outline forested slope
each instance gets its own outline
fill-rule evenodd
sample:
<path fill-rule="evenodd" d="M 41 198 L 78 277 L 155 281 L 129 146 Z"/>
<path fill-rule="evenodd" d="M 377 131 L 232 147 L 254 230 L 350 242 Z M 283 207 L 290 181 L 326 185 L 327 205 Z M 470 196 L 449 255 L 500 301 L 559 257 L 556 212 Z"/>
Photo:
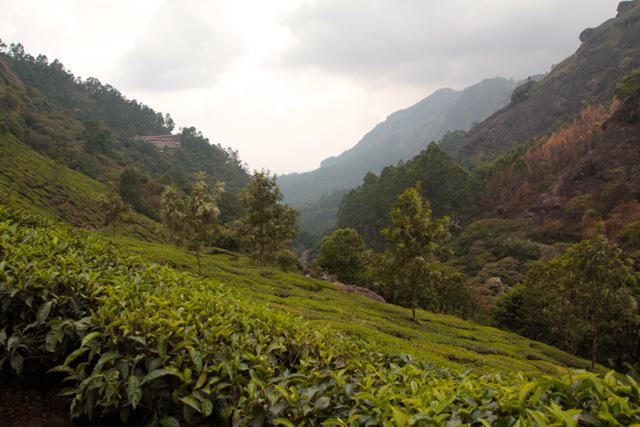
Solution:
<path fill-rule="evenodd" d="M 510 104 L 471 130 L 465 139 L 459 154 L 463 162 L 476 165 L 496 157 L 509 149 L 547 135 L 558 128 L 566 126 L 577 118 L 586 105 L 596 106 L 610 102 L 614 94 L 615 87 L 622 77 L 640 65 L 640 3 L 624 1 L 620 4 L 618 16 L 595 28 L 587 29 L 580 34 L 581 45 L 577 52 L 553 67 L 552 71 L 539 82 L 527 82 L 515 90 Z"/>
<path fill-rule="evenodd" d="M 389 225 L 388 214 L 393 203 L 404 190 L 419 183 L 423 197 L 431 202 L 436 217 L 450 215 L 458 225 L 468 223 L 479 211 L 480 186 L 477 178 L 463 167 L 459 165 L 443 150 L 434 142 L 427 149 L 406 163 L 387 167 L 377 176 L 371 173 L 364 178 L 361 186 L 345 195 L 341 203 L 338 215 L 338 226 L 343 228 L 348 227 L 356 229 L 363 237 L 367 244 L 379 248 L 385 245 L 380 230 Z"/>
<path fill-rule="evenodd" d="M 408 160 L 426 148 L 428 144 L 439 139 L 449 131 L 467 130 L 475 123 L 481 121 L 489 115 L 508 103 L 516 82 L 512 80 L 501 78 L 488 79 L 459 91 L 448 89 L 441 89 L 412 106 L 393 113 L 383 122 L 377 125 L 369 132 L 352 148 L 335 157 L 324 160 L 319 168 L 310 172 L 281 176 L 278 181 L 288 202 L 297 206 L 301 206 L 335 190 L 348 190 L 356 187 L 368 172 L 379 173 L 384 167 L 396 165 L 400 160 Z"/>
<path fill-rule="evenodd" d="M 127 169 L 139 195 L 128 201 L 138 210 L 148 216 L 157 215 L 157 201 L 162 185 L 172 182 L 186 189 L 197 171 L 207 172 L 209 182 L 221 181 L 226 183 L 227 193 L 224 197 L 225 214 L 234 215 L 239 211 L 237 192 L 247 184 L 249 178 L 237 152 L 213 144 L 193 127 L 182 128 L 179 133 L 180 147 L 170 152 L 163 152 L 149 143 L 133 139 L 139 135 L 169 134 L 175 126 L 169 115 L 163 115 L 137 101 L 128 99 L 112 86 L 103 84 L 94 78 L 83 80 L 74 76 L 57 60 L 50 63 L 44 54 L 34 58 L 19 44 L 13 44 L 7 52 L 0 52 L 0 132 L 11 135 L 40 153 L 103 183 L 112 185 Z"/>

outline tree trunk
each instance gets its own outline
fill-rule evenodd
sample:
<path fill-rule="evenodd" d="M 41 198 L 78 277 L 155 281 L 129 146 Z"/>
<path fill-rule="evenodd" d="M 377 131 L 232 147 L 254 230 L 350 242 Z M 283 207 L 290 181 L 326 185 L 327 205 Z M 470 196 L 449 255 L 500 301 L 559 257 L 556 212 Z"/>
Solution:
<path fill-rule="evenodd" d="M 259 258 L 260 262 L 261 265 L 265 265 L 264 260 L 264 243 L 261 243 L 260 246 Z"/>
<path fill-rule="evenodd" d="M 412 311 L 413 321 L 416 322 L 416 296 L 415 287 L 416 286 L 412 287 Z"/>
<path fill-rule="evenodd" d="M 598 345 L 598 340 L 597 335 L 594 335 L 593 339 L 592 339 L 591 360 L 591 366 L 592 370 L 594 370 L 596 366 L 597 357 Z"/>

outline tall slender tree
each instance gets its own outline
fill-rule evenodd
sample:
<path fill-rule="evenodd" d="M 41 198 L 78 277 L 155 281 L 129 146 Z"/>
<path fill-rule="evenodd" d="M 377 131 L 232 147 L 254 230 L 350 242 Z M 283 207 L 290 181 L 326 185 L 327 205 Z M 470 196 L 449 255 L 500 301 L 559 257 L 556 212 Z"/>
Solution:
<path fill-rule="evenodd" d="M 103 225 L 111 228 L 112 239 L 115 237 L 115 226 L 117 221 L 129 210 L 129 206 L 124 202 L 117 191 L 113 190 L 108 196 L 101 200 L 100 207 L 103 214 Z"/>
<path fill-rule="evenodd" d="M 443 244 L 451 237 L 448 230 L 449 218 L 433 219 L 430 202 L 424 200 L 420 194 L 420 189 L 418 185 L 404 191 L 398 198 L 390 212 L 391 227 L 382 230 L 382 234 L 386 238 L 389 248 L 386 254 L 390 277 L 396 285 L 410 294 L 413 321 L 416 321 L 416 305 L 419 288 L 429 286 L 433 278 L 430 274 L 432 270 L 431 265 L 437 261 L 438 255 L 443 251 Z"/>
<path fill-rule="evenodd" d="M 224 191 L 224 184 L 218 183 L 210 189 L 206 182 L 206 174 L 201 172 L 196 175 L 196 179 L 188 195 L 181 192 L 174 186 L 169 186 L 165 191 L 162 198 L 162 210 L 161 215 L 164 223 L 170 231 L 178 245 L 183 245 L 196 256 L 199 274 L 201 274 L 201 260 L 200 255 L 204 244 L 211 239 L 213 234 L 216 230 L 217 222 L 220 212 L 218 205 L 219 200 Z"/>
<path fill-rule="evenodd" d="M 283 249 L 297 234 L 296 226 L 297 212 L 287 205 L 281 203 L 283 196 L 276 183 L 275 178 L 267 171 L 254 171 L 252 180 L 241 194 L 241 200 L 246 210 L 245 214 L 240 223 L 241 233 L 245 243 L 256 258 L 263 265 L 273 260 L 278 250 Z"/>

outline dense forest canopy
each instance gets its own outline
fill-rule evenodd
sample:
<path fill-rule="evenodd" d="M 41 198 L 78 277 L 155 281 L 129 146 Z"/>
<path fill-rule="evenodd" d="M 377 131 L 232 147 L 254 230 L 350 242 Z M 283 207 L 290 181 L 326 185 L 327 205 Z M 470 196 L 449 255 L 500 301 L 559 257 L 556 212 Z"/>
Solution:
<path fill-rule="evenodd" d="M 49 62 L 45 55 L 31 56 L 18 42 L 0 51 L 0 112 L 0 128 L 41 152 L 64 163 L 69 167 L 106 183 L 119 180 L 122 173 L 141 175 L 137 179 L 126 181 L 133 187 L 125 191 L 124 197 L 143 213 L 157 219 L 159 215 L 159 187 L 171 182 L 188 191 L 195 174 L 200 171 L 205 172 L 211 185 L 218 181 L 225 182 L 227 190 L 221 202 L 223 218 L 228 219 L 238 215 L 241 210 L 237 194 L 249 181 L 248 173 L 237 152 L 212 143 L 193 126 L 179 129 L 180 148 L 167 155 L 150 144 L 133 138 L 139 135 L 170 134 L 176 126 L 168 113 L 164 115 L 135 100 L 129 100 L 115 88 L 94 78 L 83 79 L 75 76 L 57 60 Z"/>
<path fill-rule="evenodd" d="M 378 177 L 371 172 L 364 178 L 361 186 L 345 195 L 341 204 L 338 215 L 340 227 L 351 227 L 358 231 L 369 245 L 379 248 L 383 246 L 383 240 L 378 230 L 389 224 L 387 215 L 393 202 L 403 190 L 421 182 L 421 195 L 431 202 L 435 216 L 440 217 L 448 214 L 457 228 L 468 221 L 479 211 L 478 201 L 479 186 L 476 178 L 469 172 L 455 163 L 447 153 L 433 142 L 426 150 L 411 160 L 396 166 L 390 166 L 384 169 Z"/>

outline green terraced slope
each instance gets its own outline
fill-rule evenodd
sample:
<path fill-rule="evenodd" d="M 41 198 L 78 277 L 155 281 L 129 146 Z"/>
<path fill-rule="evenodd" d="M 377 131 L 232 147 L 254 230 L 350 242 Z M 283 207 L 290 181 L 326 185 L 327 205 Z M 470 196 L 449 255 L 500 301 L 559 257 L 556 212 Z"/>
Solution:
<path fill-rule="evenodd" d="M 418 324 L 411 322 L 409 310 L 389 304 L 384 304 L 338 290 L 334 284 L 255 265 L 245 257 L 227 254 L 207 255 L 203 259 L 203 273 L 229 287 L 240 291 L 252 300 L 268 303 L 273 308 L 295 314 L 329 328 L 366 339 L 384 352 L 407 353 L 448 367 L 487 370 L 533 371 L 552 372 L 568 367 L 587 367 L 586 362 L 549 346 L 525 339 L 515 334 L 465 321 L 455 317 L 420 311 Z M 10 135 L 4 134 L 0 138 L 0 188 L 5 202 L 79 226 L 100 229 L 99 199 L 109 191 L 107 185 L 92 179 L 36 152 Z M 159 224 L 140 214 L 130 214 L 118 227 L 118 242 L 127 249 L 140 254 L 153 261 L 165 263 L 184 270 L 195 271 L 195 258 L 182 250 L 166 244 L 150 241 L 157 237 Z"/>
<path fill-rule="evenodd" d="M 381 351 L 388 353 L 406 353 L 447 367 L 464 369 L 550 372 L 565 371 L 565 367 L 586 368 L 588 363 L 548 345 L 535 342 L 512 333 L 480 325 L 451 316 L 419 311 L 417 324 L 412 321 L 410 310 L 394 305 L 381 303 L 356 295 L 338 290 L 334 284 L 266 267 L 257 266 L 245 257 L 233 254 L 216 254 L 203 256 L 203 275 L 213 278 L 232 289 L 236 289 L 251 300 L 268 303 L 272 308 L 295 314 L 330 329 L 365 339 Z M 196 262 L 193 256 L 170 245 L 143 242 L 129 238 L 120 238 L 118 244 L 155 262 L 167 264 L 175 268 L 196 272 Z"/>
<path fill-rule="evenodd" d="M 89 228 L 101 228 L 100 199 L 109 192 L 108 186 L 39 153 L 9 134 L 0 134 L 0 202 L 13 205 L 51 217 L 59 219 L 74 225 Z M 116 226 L 119 231 L 139 238 L 148 239 L 155 235 L 159 225 L 143 215 L 134 212 L 127 215 L 123 223 Z"/>

